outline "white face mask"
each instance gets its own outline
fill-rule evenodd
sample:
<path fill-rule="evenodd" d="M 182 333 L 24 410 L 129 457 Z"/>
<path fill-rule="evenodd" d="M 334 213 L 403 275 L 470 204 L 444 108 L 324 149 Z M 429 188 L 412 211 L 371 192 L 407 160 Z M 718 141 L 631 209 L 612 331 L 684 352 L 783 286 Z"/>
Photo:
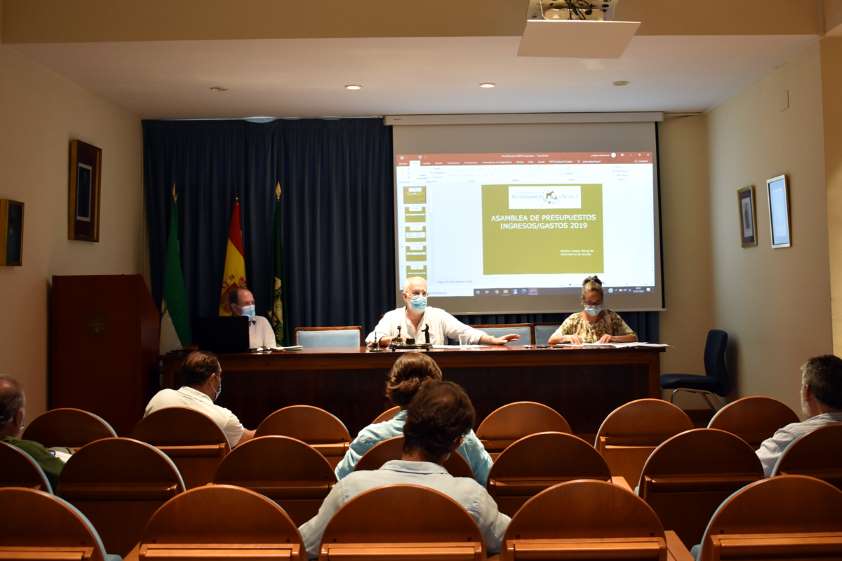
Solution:
<path fill-rule="evenodd" d="M 584 308 L 585 313 L 590 316 L 593 317 L 597 316 L 601 313 L 603 309 L 602 305 L 593 305 L 589 306 L 587 304 Z"/>
<path fill-rule="evenodd" d="M 256 316 L 256 310 L 255 305 L 248 305 L 240 307 L 240 315 L 252 319 Z"/>

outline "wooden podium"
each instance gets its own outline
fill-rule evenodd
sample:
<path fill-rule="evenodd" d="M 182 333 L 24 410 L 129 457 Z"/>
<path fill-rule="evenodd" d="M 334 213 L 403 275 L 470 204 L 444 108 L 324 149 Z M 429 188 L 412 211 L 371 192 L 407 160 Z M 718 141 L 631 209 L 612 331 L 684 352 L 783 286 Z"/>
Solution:
<path fill-rule="evenodd" d="M 157 385 L 157 371 L 160 325 L 159 313 L 141 275 L 98 275 L 94 276 L 53 276 L 50 300 L 50 336 L 48 392 L 48 407 L 75 407 L 96 413 L 106 419 L 120 435 L 127 435 L 142 416 L 145 405 Z"/>

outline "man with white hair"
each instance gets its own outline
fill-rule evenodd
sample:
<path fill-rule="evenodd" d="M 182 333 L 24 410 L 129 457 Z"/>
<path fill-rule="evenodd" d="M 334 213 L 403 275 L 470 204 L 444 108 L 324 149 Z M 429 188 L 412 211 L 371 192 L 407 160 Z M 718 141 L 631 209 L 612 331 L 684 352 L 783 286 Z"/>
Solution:
<path fill-rule="evenodd" d="M 447 344 L 448 338 L 458 340 L 460 335 L 468 335 L 468 344 L 503 345 L 520 337 L 516 334 L 507 334 L 500 337 L 493 337 L 482 331 L 473 328 L 461 322 L 442 309 L 427 305 L 427 280 L 421 277 L 409 277 L 405 282 L 401 295 L 405 305 L 384 314 L 375 328 L 365 339 L 368 344 L 387 348 L 395 337 L 412 338 L 418 343 L 427 343 L 425 333 L 429 333 L 429 344 Z"/>

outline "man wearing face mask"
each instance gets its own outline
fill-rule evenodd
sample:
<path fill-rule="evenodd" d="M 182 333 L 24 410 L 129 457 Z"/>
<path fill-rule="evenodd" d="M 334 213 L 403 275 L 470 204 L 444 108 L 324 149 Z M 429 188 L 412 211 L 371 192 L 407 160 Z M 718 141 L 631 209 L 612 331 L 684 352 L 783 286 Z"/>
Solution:
<path fill-rule="evenodd" d="M 401 295 L 405 306 L 387 312 L 366 339 L 366 343 L 370 345 L 377 344 L 381 347 L 387 347 L 398 334 L 403 338 L 413 338 L 418 343 L 426 343 L 424 329 L 429 329 L 429 342 L 434 345 L 447 344 L 448 339 L 458 340 L 460 335 L 469 335 L 469 344 L 502 345 L 519 338 L 518 334 L 508 334 L 501 337 L 493 337 L 482 331 L 473 328 L 461 322 L 444 310 L 427 305 L 427 280 L 421 277 L 411 277 L 406 280 Z"/>
<path fill-rule="evenodd" d="M 580 345 L 584 343 L 609 343 L 632 342 L 637 341 L 637 337 L 634 332 L 617 313 L 603 307 L 603 292 L 602 283 L 597 276 L 589 276 L 583 282 L 581 293 L 583 311 L 575 313 L 569 316 L 548 340 L 548 344 L 569 343 Z"/>
<path fill-rule="evenodd" d="M 228 409 L 215 404 L 221 392 L 222 384 L 221 379 L 222 371 L 217 357 L 211 353 L 202 351 L 194 351 L 187 356 L 182 365 L 180 373 L 184 385 L 177 390 L 169 389 L 160 390 L 148 403 L 143 417 L 161 409 L 173 407 L 182 407 L 192 409 L 204 414 L 216 423 L 224 433 L 231 448 L 254 437 L 255 431 L 245 429 L 235 414 Z"/>
<path fill-rule="evenodd" d="M 229 302 L 233 315 L 243 316 L 249 318 L 249 347 L 253 349 L 261 347 L 275 348 L 277 345 L 274 333 L 270 324 L 265 317 L 256 315 L 255 301 L 252 292 L 245 288 L 240 287 L 229 292 Z"/>

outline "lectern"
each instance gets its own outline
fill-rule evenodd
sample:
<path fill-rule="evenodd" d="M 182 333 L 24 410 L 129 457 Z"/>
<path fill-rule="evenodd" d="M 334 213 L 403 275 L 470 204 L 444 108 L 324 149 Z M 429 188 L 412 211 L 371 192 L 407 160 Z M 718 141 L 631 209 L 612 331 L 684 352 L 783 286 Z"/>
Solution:
<path fill-rule="evenodd" d="M 141 275 L 98 275 L 94 276 L 53 276 L 50 300 L 50 341 L 49 408 L 74 407 L 88 410 L 105 418 L 121 436 L 128 434 L 142 415 L 145 404 L 157 386 L 157 367 L 160 326 L 159 313 Z"/>

